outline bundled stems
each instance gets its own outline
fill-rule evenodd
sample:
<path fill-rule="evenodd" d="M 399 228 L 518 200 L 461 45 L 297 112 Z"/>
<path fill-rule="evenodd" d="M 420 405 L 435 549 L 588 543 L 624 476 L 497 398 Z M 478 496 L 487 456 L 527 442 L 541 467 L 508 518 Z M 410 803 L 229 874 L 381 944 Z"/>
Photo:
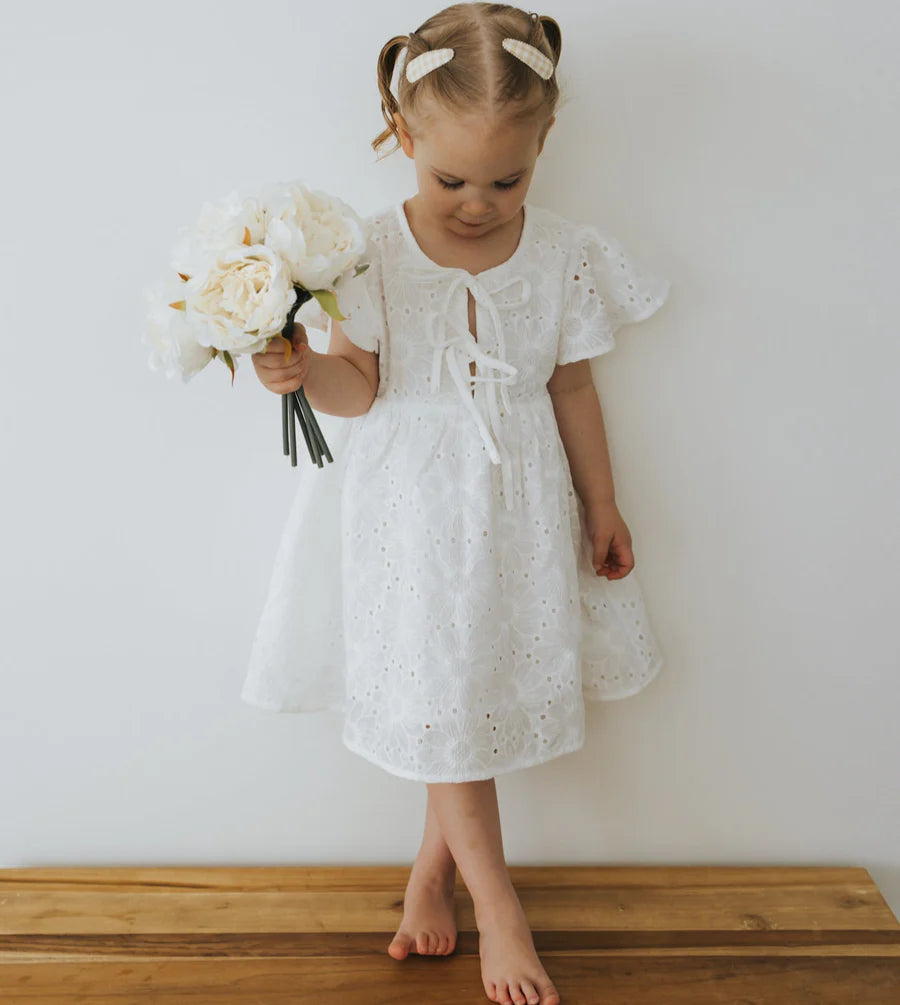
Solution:
<path fill-rule="evenodd" d="M 297 467 L 295 418 L 299 424 L 311 459 L 319 468 L 323 467 L 322 456 L 326 457 L 329 462 L 333 462 L 333 458 L 328 448 L 314 413 L 301 386 L 296 391 L 282 395 L 283 451 L 285 455 L 290 454 L 292 467 Z M 294 317 L 298 309 L 313 296 L 311 292 L 295 284 L 297 299 L 288 314 L 281 336 L 292 344 Z"/>

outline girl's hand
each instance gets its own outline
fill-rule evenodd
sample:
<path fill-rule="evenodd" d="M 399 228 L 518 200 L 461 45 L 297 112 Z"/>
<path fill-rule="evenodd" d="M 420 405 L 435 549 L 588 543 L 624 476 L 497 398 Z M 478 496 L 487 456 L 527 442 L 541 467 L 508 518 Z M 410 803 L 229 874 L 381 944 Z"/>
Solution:
<path fill-rule="evenodd" d="M 306 380 L 312 360 L 313 352 L 309 346 L 305 326 L 295 321 L 290 359 L 285 363 L 287 341 L 282 337 L 275 337 L 271 339 L 265 351 L 252 354 L 251 357 L 256 374 L 265 387 L 274 393 L 287 394 L 297 390 Z"/>
<path fill-rule="evenodd" d="M 614 501 L 608 500 L 585 507 L 585 522 L 593 548 L 593 565 L 597 575 L 604 575 L 610 580 L 623 578 L 632 570 L 635 564 L 630 533 Z"/>

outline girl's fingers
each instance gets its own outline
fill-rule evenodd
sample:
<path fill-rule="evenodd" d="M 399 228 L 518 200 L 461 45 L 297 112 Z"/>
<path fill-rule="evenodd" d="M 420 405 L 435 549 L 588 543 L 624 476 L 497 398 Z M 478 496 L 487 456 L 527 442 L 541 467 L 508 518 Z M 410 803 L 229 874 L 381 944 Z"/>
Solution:
<path fill-rule="evenodd" d="M 263 385 L 273 393 L 286 394 L 295 391 L 302 385 L 307 374 L 310 360 L 309 354 L 310 350 L 307 341 L 298 341 L 296 332 L 289 361 L 286 363 L 284 358 L 286 341 L 279 337 L 271 339 L 265 351 L 253 354 L 251 358 L 255 369 Z"/>
<path fill-rule="evenodd" d="M 302 384 L 302 379 L 294 379 L 272 382 L 266 385 L 270 390 L 276 393 L 283 394 L 290 393 L 297 390 Z"/>
<path fill-rule="evenodd" d="M 594 560 L 594 567 L 597 575 L 604 575 L 611 579 L 623 578 L 634 566 L 634 556 L 630 546 L 614 538 L 606 544 L 605 553 L 595 549 Z"/>
<path fill-rule="evenodd" d="M 262 360 L 270 361 L 279 359 L 283 360 L 285 355 L 287 344 L 282 338 L 273 338 L 269 343 L 265 351 L 258 354 Z M 293 346 L 291 355 L 292 360 L 297 346 Z"/>
<path fill-rule="evenodd" d="M 593 563 L 596 570 L 606 571 L 614 565 L 614 555 L 612 541 L 606 541 L 604 542 L 596 542 L 594 550 Z"/>
<path fill-rule="evenodd" d="M 615 542 L 611 550 L 613 556 L 611 563 L 611 570 L 609 574 L 609 578 L 616 579 L 622 578 L 628 574 L 634 566 L 634 557 L 631 548 L 626 545 Z"/>
<path fill-rule="evenodd" d="M 298 365 L 287 368 L 283 373 L 267 376 L 266 386 L 279 393 L 289 393 L 298 389 L 303 383 L 306 377 L 308 367 L 306 361 L 302 361 Z"/>
<path fill-rule="evenodd" d="M 293 371 L 304 364 L 305 347 L 295 347 L 292 351 L 290 360 L 285 364 L 283 349 L 279 349 L 275 354 L 269 352 L 254 354 L 254 361 L 258 361 L 258 365 L 267 370 L 276 370 Z"/>

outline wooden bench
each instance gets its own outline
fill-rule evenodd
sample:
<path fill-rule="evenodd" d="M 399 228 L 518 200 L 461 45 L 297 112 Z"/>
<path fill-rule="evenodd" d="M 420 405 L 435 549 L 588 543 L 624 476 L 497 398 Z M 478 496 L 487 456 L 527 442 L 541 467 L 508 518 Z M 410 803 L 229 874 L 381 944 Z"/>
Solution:
<path fill-rule="evenodd" d="M 161 868 L 28 868 L 0 870 L 0 1003 L 11 1005 L 73 1001 L 106 1005 L 238 1003 L 301 1005 L 464 1005 L 488 1002 L 482 983 L 472 902 L 460 878 L 457 885 L 458 944 L 453 955 L 394 960 L 386 951 L 400 920 L 409 867 L 167 867 Z M 536 948 L 565 1005 L 738 1005 L 898 1005 L 900 1001 L 900 926 L 865 869 L 818 867 L 727 867 L 511 866 L 510 873 L 532 927 Z"/>

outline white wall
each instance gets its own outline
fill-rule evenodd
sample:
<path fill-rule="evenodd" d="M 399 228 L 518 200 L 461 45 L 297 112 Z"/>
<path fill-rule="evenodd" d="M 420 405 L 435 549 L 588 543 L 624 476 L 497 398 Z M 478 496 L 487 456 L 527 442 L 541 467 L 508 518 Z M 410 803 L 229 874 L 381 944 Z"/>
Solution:
<path fill-rule="evenodd" d="M 621 508 L 634 537 L 638 573 L 668 668 L 636 699 L 589 708 L 585 750 L 498 781 L 509 863 L 847 864 L 865 866 L 900 914 L 898 483 L 898 82 L 895 5 L 884 2 L 557 2 L 551 9 L 565 30 L 560 78 L 568 99 L 540 161 L 529 200 L 606 227 L 674 283 L 670 303 L 595 364 Z M 233 388 L 217 363 L 185 387 L 149 370 L 141 343 L 144 286 L 163 274 L 177 227 L 194 219 L 202 201 L 294 176 L 345 197 L 364 213 L 414 192 L 414 167 L 400 152 L 377 166 L 369 142 L 382 127 L 374 64 L 382 43 L 417 26 L 434 8 L 418 2 L 308 7 L 283 1 L 192 3 L 4 5 L 0 48 L 3 154 L 0 164 L 2 528 L 2 705 L 0 709 L 1 867 L 53 865 L 411 863 L 421 836 L 426 787 L 388 775 L 342 747 L 335 714 L 279 715 L 246 706 L 238 696 L 277 541 L 299 477 L 316 473 L 281 456 L 279 399 L 260 387 L 247 360 Z"/>

